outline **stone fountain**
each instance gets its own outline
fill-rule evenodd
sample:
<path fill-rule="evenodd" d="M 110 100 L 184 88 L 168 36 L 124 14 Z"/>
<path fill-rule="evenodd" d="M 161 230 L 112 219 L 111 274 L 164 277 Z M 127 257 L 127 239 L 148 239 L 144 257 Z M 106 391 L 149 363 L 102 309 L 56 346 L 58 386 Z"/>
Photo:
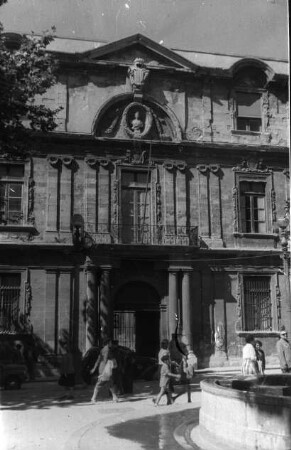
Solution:
<path fill-rule="evenodd" d="M 195 448 L 210 450 L 291 450 L 291 374 L 269 375 L 254 377 L 220 378 L 201 381 L 202 395 L 202 403 L 199 418 L 199 424 L 191 429 L 190 436 Z"/>

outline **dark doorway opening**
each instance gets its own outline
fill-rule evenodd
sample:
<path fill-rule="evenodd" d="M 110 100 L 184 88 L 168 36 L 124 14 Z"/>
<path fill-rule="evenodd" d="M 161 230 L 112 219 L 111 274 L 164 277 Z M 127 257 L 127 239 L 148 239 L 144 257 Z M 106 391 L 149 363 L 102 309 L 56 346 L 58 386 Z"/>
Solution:
<path fill-rule="evenodd" d="M 142 312 L 136 312 L 136 351 L 138 355 L 145 356 L 156 357 L 159 347 L 159 312 L 155 311 L 144 311 Z"/>
<path fill-rule="evenodd" d="M 160 304 L 159 297 L 155 289 L 147 283 L 134 281 L 126 284 L 120 288 L 115 297 L 114 316 L 114 338 L 118 340 L 120 345 L 124 345 L 134 351 L 140 356 L 145 356 L 156 357 L 159 347 L 160 310 L 159 305 Z"/>

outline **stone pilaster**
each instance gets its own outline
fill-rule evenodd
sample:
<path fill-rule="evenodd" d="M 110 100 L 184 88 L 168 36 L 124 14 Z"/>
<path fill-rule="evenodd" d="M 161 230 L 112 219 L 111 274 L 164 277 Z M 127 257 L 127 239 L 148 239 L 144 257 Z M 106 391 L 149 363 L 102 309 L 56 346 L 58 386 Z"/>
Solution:
<path fill-rule="evenodd" d="M 169 269 L 169 300 L 168 315 L 169 331 L 169 335 L 170 339 L 173 333 L 174 334 L 176 326 L 176 318 L 178 314 L 178 272 L 175 270 Z"/>
<path fill-rule="evenodd" d="M 191 323 L 191 316 L 190 293 L 190 278 L 192 269 L 186 269 L 188 270 L 183 270 L 182 275 L 182 326 L 183 324 L 182 333 L 182 339 L 187 348 L 192 350 L 192 346 L 193 346 L 192 342 Z"/>

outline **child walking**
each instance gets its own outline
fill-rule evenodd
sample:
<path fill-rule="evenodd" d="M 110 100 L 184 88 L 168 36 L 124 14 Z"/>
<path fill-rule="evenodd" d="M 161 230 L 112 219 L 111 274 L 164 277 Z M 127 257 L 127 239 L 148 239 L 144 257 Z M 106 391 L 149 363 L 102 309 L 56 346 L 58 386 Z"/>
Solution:
<path fill-rule="evenodd" d="M 166 394 L 167 396 L 167 403 L 168 405 L 173 403 L 172 395 L 170 387 L 170 379 L 173 378 L 180 379 L 180 375 L 177 375 L 170 372 L 170 358 L 168 354 L 161 356 L 161 361 L 162 363 L 160 373 L 160 381 L 159 385 L 160 387 L 160 391 L 156 399 L 153 399 L 155 406 L 158 406 L 160 400 L 163 395 Z"/>

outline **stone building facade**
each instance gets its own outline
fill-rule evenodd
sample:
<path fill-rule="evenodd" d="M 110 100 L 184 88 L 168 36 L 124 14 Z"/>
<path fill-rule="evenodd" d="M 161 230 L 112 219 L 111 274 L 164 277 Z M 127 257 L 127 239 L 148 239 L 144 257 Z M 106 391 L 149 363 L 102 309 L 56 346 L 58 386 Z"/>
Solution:
<path fill-rule="evenodd" d="M 1 195 L 0 254 L 1 335 L 31 335 L 41 344 L 47 356 L 59 353 L 59 336 L 67 334 L 75 350 L 83 353 L 92 346 L 101 344 L 104 337 L 112 336 L 141 355 L 155 356 L 162 338 L 170 339 L 175 332 L 188 347 L 193 349 L 200 367 L 238 364 L 245 335 L 251 331 L 263 342 L 268 362 L 276 361 L 275 346 L 279 328 L 284 324 L 289 327 L 291 316 L 287 277 L 284 273 L 277 218 L 283 216 L 289 190 L 288 131 L 288 62 L 168 50 L 140 34 L 105 45 L 92 44 L 92 49 L 76 52 L 73 41 L 63 50 L 57 39 L 53 44 L 60 60 L 59 82 L 39 101 L 64 108 L 59 114 L 57 132 L 37 137 L 33 150 L 18 158 L 0 155 Z"/>

